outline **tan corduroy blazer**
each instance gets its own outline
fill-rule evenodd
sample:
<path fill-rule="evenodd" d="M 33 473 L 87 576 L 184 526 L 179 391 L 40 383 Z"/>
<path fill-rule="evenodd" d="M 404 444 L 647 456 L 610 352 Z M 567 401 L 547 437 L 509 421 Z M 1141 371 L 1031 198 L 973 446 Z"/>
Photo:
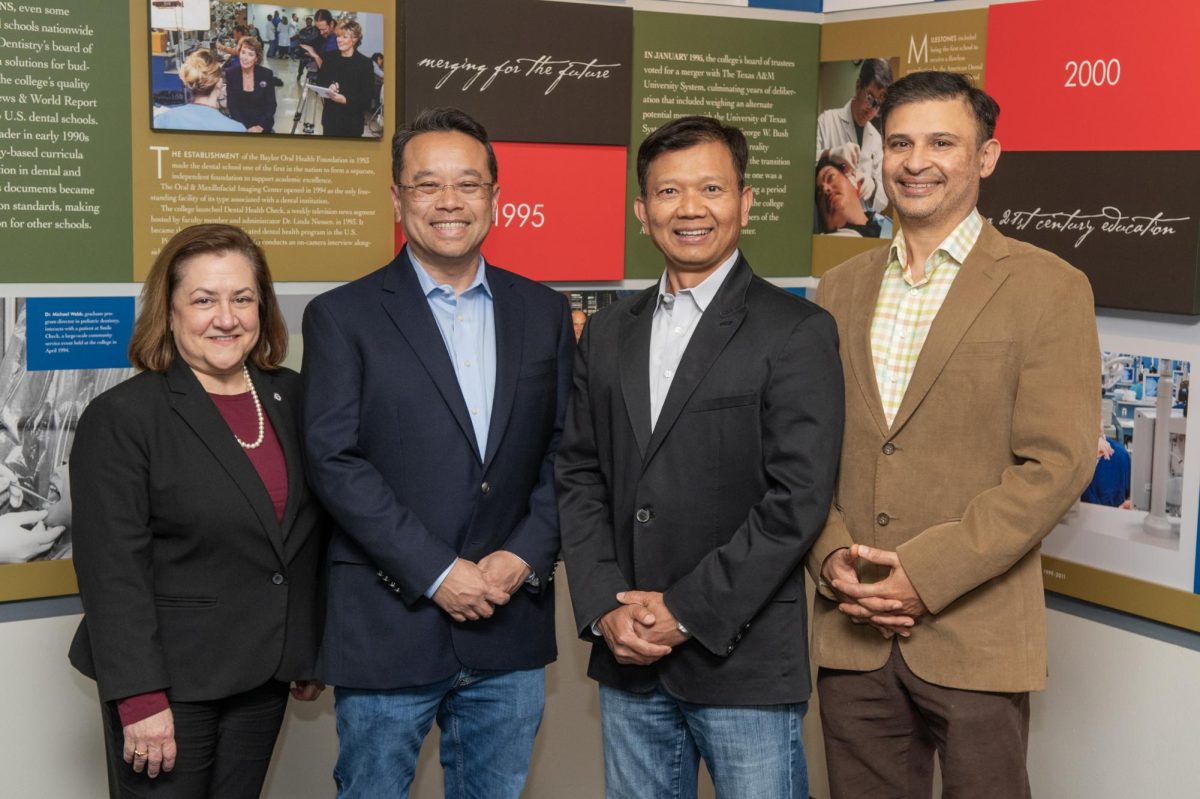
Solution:
<path fill-rule="evenodd" d="M 1047 669 L 1040 543 L 1085 488 L 1094 472 L 1099 411 L 1099 353 L 1091 288 L 1085 276 L 1052 254 L 1003 236 L 986 223 L 930 330 L 898 414 L 890 428 L 885 422 L 872 362 L 870 328 L 887 256 L 887 247 L 865 253 L 832 270 L 821 280 L 817 301 L 837 319 L 844 370 L 846 405 L 845 433 L 834 507 L 808 559 L 814 578 L 830 553 L 856 542 L 895 551 L 929 612 L 899 645 L 908 667 L 925 681 L 953 688 L 1012 692 L 1044 689 Z M 878 669 L 888 659 L 891 644 L 871 627 L 855 625 L 839 612 L 828 588 L 822 587 L 814 608 L 813 655 L 818 666 L 863 671 Z M 859 575 L 865 583 L 882 579 L 886 571 L 868 564 Z"/>

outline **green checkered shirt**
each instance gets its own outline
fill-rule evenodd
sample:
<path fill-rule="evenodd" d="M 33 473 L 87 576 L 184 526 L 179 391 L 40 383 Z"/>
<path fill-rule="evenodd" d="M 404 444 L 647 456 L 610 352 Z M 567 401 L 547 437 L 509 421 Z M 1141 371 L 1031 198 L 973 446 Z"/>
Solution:
<path fill-rule="evenodd" d="M 871 347 L 876 379 L 886 419 L 891 426 L 899 409 L 931 325 L 941 307 L 960 268 L 982 231 L 983 221 L 977 210 L 973 210 L 950 234 L 926 260 L 923 280 L 913 283 L 902 232 L 898 230 L 890 248 L 871 327 Z"/>

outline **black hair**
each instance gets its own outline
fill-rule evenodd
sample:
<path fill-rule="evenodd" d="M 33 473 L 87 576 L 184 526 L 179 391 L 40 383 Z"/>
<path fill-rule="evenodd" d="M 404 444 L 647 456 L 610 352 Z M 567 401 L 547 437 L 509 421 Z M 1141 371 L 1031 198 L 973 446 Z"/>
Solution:
<path fill-rule="evenodd" d="M 640 145 L 637 156 L 637 178 L 641 196 L 646 197 L 646 177 L 650 164 L 657 158 L 666 153 L 684 149 L 707 142 L 717 142 L 725 144 L 731 154 L 737 174 L 739 191 L 745 187 L 745 174 L 748 161 L 748 146 L 744 135 L 738 127 L 723 124 L 716 118 L 705 116 L 685 116 L 666 123 L 650 134 Z"/>
<path fill-rule="evenodd" d="M 411 139 L 420 134 L 431 132 L 460 132 L 472 137 L 484 145 L 487 152 L 488 167 L 491 173 L 491 181 L 496 181 L 498 177 L 498 167 L 494 151 L 486 130 L 482 125 L 462 110 L 452 107 L 440 107 L 423 110 L 413 119 L 397 130 L 392 139 L 392 171 L 393 181 L 398 183 L 403 167 L 403 156 L 405 147 Z"/>
<path fill-rule="evenodd" d="M 908 74 L 891 85 L 880 110 L 880 117 L 885 133 L 887 119 L 891 111 L 902 105 L 933 100 L 951 100 L 959 98 L 965 100 L 972 111 L 978 127 L 978 147 L 993 137 L 1000 108 L 993 98 L 975 85 L 969 77 L 959 73 L 935 71 L 921 71 Z"/>

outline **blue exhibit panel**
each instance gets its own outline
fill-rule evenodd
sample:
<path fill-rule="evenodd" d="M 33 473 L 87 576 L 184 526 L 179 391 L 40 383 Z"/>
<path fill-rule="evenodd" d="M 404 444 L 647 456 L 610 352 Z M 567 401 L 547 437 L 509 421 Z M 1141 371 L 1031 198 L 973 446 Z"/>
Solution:
<path fill-rule="evenodd" d="M 30 371 L 124 368 L 130 367 L 127 351 L 132 332 L 135 309 L 134 297 L 88 297 L 84 298 L 28 298 L 26 312 L 27 358 L 26 368 Z"/>
<path fill-rule="evenodd" d="M 752 7 L 814 12 L 820 12 L 822 9 L 822 4 L 823 0 L 749 0 L 748 6 Z"/>

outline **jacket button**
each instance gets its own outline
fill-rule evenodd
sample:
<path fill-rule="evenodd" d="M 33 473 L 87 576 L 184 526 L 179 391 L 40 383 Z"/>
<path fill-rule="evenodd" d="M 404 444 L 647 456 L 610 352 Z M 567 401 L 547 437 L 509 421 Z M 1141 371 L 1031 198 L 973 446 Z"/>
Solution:
<path fill-rule="evenodd" d="M 886 526 L 890 523 L 890 518 L 888 514 L 884 513 L 879 513 L 876 519 L 878 526 Z"/>
<path fill-rule="evenodd" d="M 284 576 L 280 573 L 277 572 L 272 575 L 271 580 L 273 584 L 278 585 L 283 584 L 285 580 Z"/>
<path fill-rule="evenodd" d="M 646 508 L 641 508 L 636 511 L 635 517 L 638 522 L 644 524 L 650 520 L 651 516 L 650 511 Z"/>
<path fill-rule="evenodd" d="M 889 441 L 882 446 L 882 452 L 886 455 L 892 455 L 895 451 L 895 447 L 894 443 Z"/>
<path fill-rule="evenodd" d="M 480 489 L 482 494 L 486 495 L 490 493 L 491 487 L 489 483 L 485 481 L 481 484 Z"/>

